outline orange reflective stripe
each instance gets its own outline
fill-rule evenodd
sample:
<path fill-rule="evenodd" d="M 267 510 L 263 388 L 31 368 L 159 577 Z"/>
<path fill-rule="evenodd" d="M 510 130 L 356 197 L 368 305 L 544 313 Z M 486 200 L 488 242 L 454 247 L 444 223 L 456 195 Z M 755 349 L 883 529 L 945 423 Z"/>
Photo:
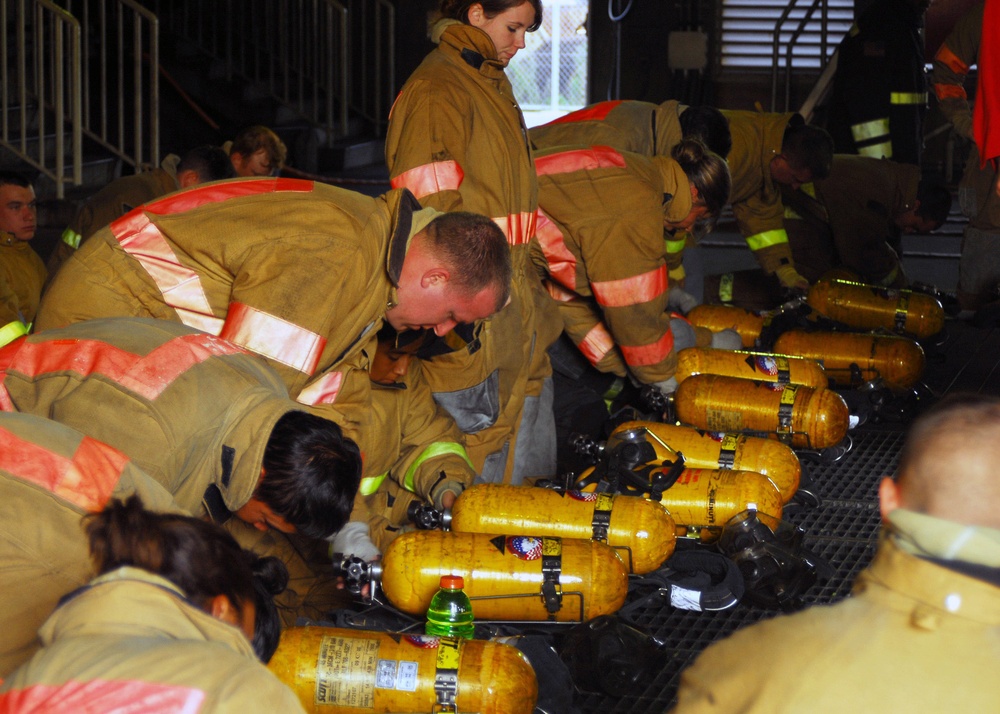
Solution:
<path fill-rule="evenodd" d="M 212 357 L 244 353 L 243 349 L 227 341 L 211 335 L 199 333 L 175 338 L 161 345 L 146 355 L 137 355 L 105 343 L 92 340 L 64 340 L 44 342 L 22 342 L 16 355 L 6 366 L 5 372 L 16 372 L 32 378 L 55 372 L 72 372 L 82 376 L 101 375 L 148 400 L 154 400 L 176 379 L 189 369 Z"/>
<path fill-rule="evenodd" d="M 510 245 L 521 245 L 529 242 L 536 229 L 536 212 L 523 212 L 506 216 L 491 218 L 505 234 Z"/>
<path fill-rule="evenodd" d="M 308 405 L 329 404 L 334 403 L 342 386 L 344 378 L 344 372 L 334 372 L 325 374 L 302 389 L 296 399 L 300 403 Z"/>
<path fill-rule="evenodd" d="M 445 190 L 458 190 L 464 178 L 464 171 L 454 159 L 426 164 L 406 171 L 391 179 L 390 183 L 393 189 L 404 187 L 410 190 L 417 199 Z"/>
<path fill-rule="evenodd" d="M 596 366 L 606 354 L 612 350 L 615 344 L 611 335 L 604 323 L 598 322 L 586 335 L 582 341 L 577 345 L 582 353 L 592 365 Z"/>
<path fill-rule="evenodd" d="M 594 146 L 586 149 L 578 149 L 552 154 L 535 159 L 536 175 L 540 176 L 567 173 L 580 170 L 591 170 L 605 168 L 624 168 L 626 164 L 623 156 L 613 148 L 605 146 Z"/>
<path fill-rule="evenodd" d="M 142 210 L 137 209 L 110 223 L 110 228 L 124 251 L 140 264 L 160 290 L 166 304 L 175 309 L 181 322 L 197 329 L 217 335 L 223 326 L 223 319 L 215 317 L 203 288 L 199 275 L 193 270 L 182 265 L 159 229 Z"/>
<path fill-rule="evenodd" d="M 57 685 L 37 684 L 21 689 L 16 689 L 0 694 L 0 712 L 35 712 L 39 714 L 72 711 L 78 714 L 103 714 L 107 712 L 129 712 L 133 714 L 196 714 L 201 711 L 205 698 L 205 693 L 198 689 L 139 680 L 116 679 L 112 680 L 93 680 L 82 682 L 71 680 Z"/>
<path fill-rule="evenodd" d="M 933 85 L 933 87 L 936 97 L 940 100 L 955 98 L 964 100 L 967 99 L 967 93 L 963 86 L 942 83 Z"/>
<path fill-rule="evenodd" d="M 84 436 L 72 458 L 67 458 L 21 438 L 6 430 L 0 428 L 0 469 L 23 481 L 33 483 L 63 500 L 88 511 L 98 511 L 106 505 L 129 460 L 123 453 L 101 442 Z"/>
<path fill-rule="evenodd" d="M 650 344 L 639 346 L 629 346 L 619 345 L 626 363 L 632 366 L 647 366 L 656 364 L 664 360 L 672 352 L 674 340 L 672 332 L 668 329 L 660 339 Z"/>
<path fill-rule="evenodd" d="M 648 302 L 665 293 L 668 287 L 668 274 L 665 264 L 645 273 L 627 278 L 607 281 L 591 281 L 591 288 L 595 298 L 602 307 L 624 307 Z"/>
<path fill-rule="evenodd" d="M 285 192 L 306 193 L 314 191 L 314 181 L 289 178 L 260 178 L 262 179 L 233 181 L 194 187 L 147 204 L 134 210 L 148 212 L 157 215 L 166 215 L 184 212 L 211 203 L 219 203 L 232 199 L 263 194 Z"/>
<path fill-rule="evenodd" d="M 624 100 L 609 100 L 571 112 L 563 116 L 549 122 L 545 125 L 551 125 L 590 120 L 604 120 L 608 114 Z"/>
<path fill-rule="evenodd" d="M 310 375 L 315 372 L 327 340 L 318 334 L 295 324 L 245 304 L 233 302 L 229 307 L 225 323 L 219 336 L 262 356 Z"/>
<path fill-rule="evenodd" d="M 575 293 L 564 288 L 558 284 L 550 280 L 544 280 L 543 285 L 551 298 L 559 302 L 570 302 L 580 297 Z"/>
<path fill-rule="evenodd" d="M 576 290 L 576 275 L 577 259 L 567 247 L 561 230 L 539 209 L 536 230 L 536 236 L 549 268 L 548 272 L 554 280 L 570 290 Z"/>
<path fill-rule="evenodd" d="M 139 262 L 160 290 L 167 305 L 175 309 L 183 324 L 217 335 L 223 326 L 223 320 L 214 315 L 197 272 L 181 264 L 161 231 L 150 219 L 148 214 L 165 215 L 183 212 L 209 204 L 249 196 L 280 192 L 312 192 L 315 182 L 300 179 L 278 178 L 228 182 L 196 187 L 147 204 L 112 222 L 110 228 L 124 250 Z"/>
<path fill-rule="evenodd" d="M 964 76 L 968 74 L 970 68 L 968 64 L 954 53 L 946 44 L 942 44 L 934 56 L 934 60 L 940 62 L 946 66 L 953 72 L 958 75 Z"/>

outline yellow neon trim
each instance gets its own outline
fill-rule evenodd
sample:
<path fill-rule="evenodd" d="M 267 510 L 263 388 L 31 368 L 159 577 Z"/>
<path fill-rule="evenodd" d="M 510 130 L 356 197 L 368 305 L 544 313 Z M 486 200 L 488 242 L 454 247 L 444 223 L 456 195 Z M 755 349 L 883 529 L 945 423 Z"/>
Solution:
<path fill-rule="evenodd" d="M 783 229 L 774 229 L 749 236 L 745 239 L 747 244 L 750 249 L 756 251 L 768 247 L 788 243 L 788 239 L 787 232 Z"/>
<path fill-rule="evenodd" d="M 417 457 L 407 470 L 404 478 L 403 487 L 410 491 L 415 493 L 414 477 L 417 469 L 421 464 L 430 459 L 439 456 L 447 454 L 453 454 L 460 457 L 474 470 L 472 463 L 468 456 L 464 447 L 460 444 L 453 442 L 434 442 L 425 448 L 423 452 Z"/>
<path fill-rule="evenodd" d="M 889 124 L 889 119 L 887 117 L 851 125 L 852 136 L 856 142 L 860 142 L 888 135 L 890 131 Z"/>
<path fill-rule="evenodd" d="M 62 242 L 73 248 L 74 250 L 78 249 L 82 240 L 82 235 L 76 232 L 70 228 L 66 228 L 62 234 L 61 237 Z"/>
<path fill-rule="evenodd" d="M 0 328 L 0 347 L 4 346 L 20 337 L 28 334 L 29 327 L 16 319 Z"/>
<path fill-rule="evenodd" d="M 890 103 L 898 105 L 921 105 L 926 104 L 928 97 L 927 92 L 892 92 L 890 95 Z"/>

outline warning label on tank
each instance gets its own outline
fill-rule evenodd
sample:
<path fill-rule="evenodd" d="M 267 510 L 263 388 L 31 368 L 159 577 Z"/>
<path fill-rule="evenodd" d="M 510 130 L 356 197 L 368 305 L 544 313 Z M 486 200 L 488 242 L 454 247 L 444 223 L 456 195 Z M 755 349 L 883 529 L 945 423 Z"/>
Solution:
<path fill-rule="evenodd" d="M 706 409 L 706 421 L 708 429 L 715 431 L 731 431 L 743 429 L 741 412 L 737 411 L 714 409 Z"/>
<path fill-rule="evenodd" d="M 315 703 L 346 707 L 369 708 L 374 707 L 374 690 L 377 678 L 383 675 L 381 663 L 387 661 L 378 659 L 379 641 L 374 639 L 324 636 L 321 641 L 317 658 Z M 393 666 L 395 677 L 395 662 Z"/>
<path fill-rule="evenodd" d="M 381 689 L 387 689 L 412 692 L 416 691 L 418 670 L 418 663 L 410 661 L 399 661 L 387 659 L 378 660 L 375 683 L 375 687 Z"/>

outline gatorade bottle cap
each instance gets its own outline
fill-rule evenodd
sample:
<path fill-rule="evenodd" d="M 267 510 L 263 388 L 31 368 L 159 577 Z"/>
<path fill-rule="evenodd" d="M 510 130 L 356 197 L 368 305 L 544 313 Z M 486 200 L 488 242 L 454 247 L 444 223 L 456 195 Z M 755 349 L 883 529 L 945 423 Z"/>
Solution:
<path fill-rule="evenodd" d="M 464 586 L 464 580 L 462 576 L 456 575 L 443 575 L 440 580 L 440 587 L 447 589 L 462 589 Z"/>

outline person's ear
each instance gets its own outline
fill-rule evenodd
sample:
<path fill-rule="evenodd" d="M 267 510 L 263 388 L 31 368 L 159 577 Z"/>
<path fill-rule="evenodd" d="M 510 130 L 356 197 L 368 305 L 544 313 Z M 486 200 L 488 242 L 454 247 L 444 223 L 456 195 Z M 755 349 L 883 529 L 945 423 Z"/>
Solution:
<path fill-rule="evenodd" d="M 421 278 L 421 288 L 440 287 L 444 287 L 447 283 L 450 277 L 449 272 L 443 268 L 433 268 L 424 272 Z"/>
<path fill-rule="evenodd" d="M 484 9 L 481 3 L 474 3 L 469 8 L 467 15 L 470 24 L 479 28 L 483 23 L 485 19 L 485 14 Z"/>
<path fill-rule="evenodd" d="M 188 170 L 178 173 L 178 182 L 181 188 L 184 189 L 201 183 L 199 175 L 194 170 Z"/>
<path fill-rule="evenodd" d="M 209 612 L 211 616 L 219 620 L 240 627 L 240 619 L 238 614 L 227 596 L 220 594 L 211 598 L 209 605 Z"/>
<path fill-rule="evenodd" d="M 880 511 L 883 521 L 887 520 L 887 517 L 890 512 L 900 507 L 901 498 L 899 486 L 893 478 L 888 476 L 883 477 L 879 485 L 879 501 Z"/>
<path fill-rule="evenodd" d="M 689 184 L 693 204 L 697 204 L 699 199 L 699 194 L 698 190 L 695 185 L 693 183 Z"/>

